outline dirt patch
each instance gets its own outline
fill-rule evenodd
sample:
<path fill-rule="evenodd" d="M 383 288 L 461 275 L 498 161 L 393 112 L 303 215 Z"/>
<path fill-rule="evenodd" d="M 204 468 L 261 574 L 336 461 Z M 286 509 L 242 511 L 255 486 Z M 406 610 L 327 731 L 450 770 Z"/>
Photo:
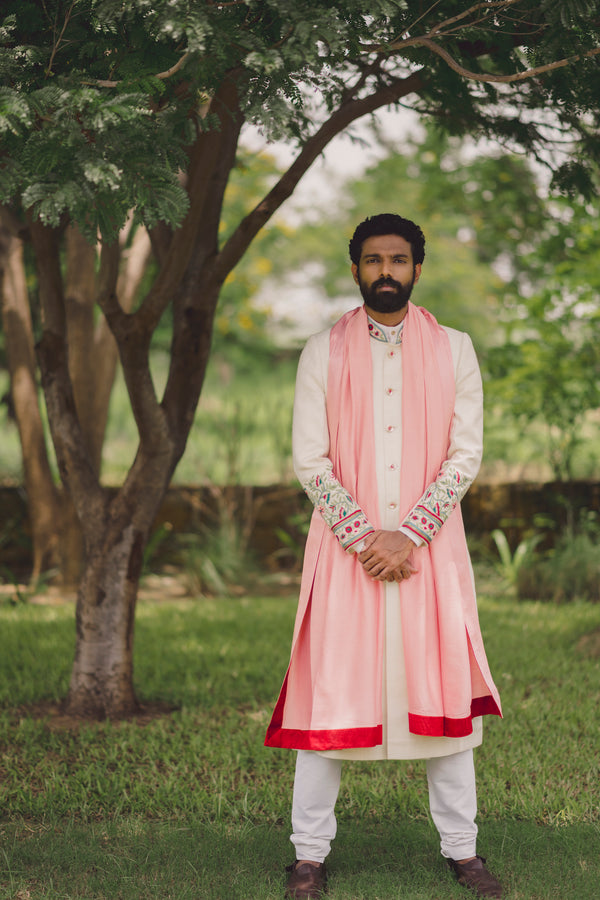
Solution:
<path fill-rule="evenodd" d="M 81 728 L 96 724 L 102 724 L 102 721 L 95 718 L 70 715 L 65 711 L 63 702 L 43 701 L 38 703 L 20 707 L 14 710 L 15 718 L 27 718 L 43 721 L 47 728 L 51 731 L 79 730 Z M 164 702 L 157 701 L 140 704 L 138 711 L 131 715 L 118 720 L 113 720 L 113 724 L 117 725 L 121 722 L 132 722 L 143 727 L 157 719 L 170 717 L 178 708 Z"/>
<path fill-rule="evenodd" d="M 183 573 L 172 567 L 170 571 L 145 576 L 141 579 L 138 591 L 138 601 L 146 601 L 162 603 L 177 601 L 194 601 L 202 598 L 191 590 L 188 581 Z M 46 585 L 43 589 L 37 590 L 24 583 L 22 584 L 0 584 L 0 603 L 11 603 L 16 606 L 27 603 L 42 606 L 56 606 L 75 605 L 77 597 L 76 590 L 65 588 L 59 585 Z M 264 596 L 285 596 L 298 593 L 301 579 L 300 572 L 280 572 L 258 575 L 254 578 L 248 576 L 248 584 L 230 586 L 229 593 L 233 598 L 255 593 Z"/>
<path fill-rule="evenodd" d="M 600 629 L 585 635 L 580 638 L 577 644 L 577 649 L 581 654 L 591 658 L 600 659 Z"/>

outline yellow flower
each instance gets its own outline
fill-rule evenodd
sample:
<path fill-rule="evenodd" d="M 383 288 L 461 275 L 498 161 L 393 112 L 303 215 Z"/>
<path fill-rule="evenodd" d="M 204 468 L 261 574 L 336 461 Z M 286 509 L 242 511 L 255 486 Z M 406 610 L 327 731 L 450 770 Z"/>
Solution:
<path fill-rule="evenodd" d="M 244 330 L 252 330 L 254 327 L 254 323 L 250 315 L 246 313 L 241 313 L 238 318 L 238 323 L 240 327 Z"/>
<path fill-rule="evenodd" d="M 269 274 L 272 270 L 273 266 L 271 260 L 266 257 L 259 257 L 255 262 L 254 267 L 258 275 L 265 275 Z"/>

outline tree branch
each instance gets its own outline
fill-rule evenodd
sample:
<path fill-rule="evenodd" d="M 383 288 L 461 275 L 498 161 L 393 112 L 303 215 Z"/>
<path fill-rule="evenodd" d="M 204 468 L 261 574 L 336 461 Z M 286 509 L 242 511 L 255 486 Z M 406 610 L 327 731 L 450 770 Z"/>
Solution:
<path fill-rule="evenodd" d="M 191 150 L 187 189 L 190 200 L 190 207 L 181 227 L 174 232 L 165 260 L 154 284 L 135 315 L 137 321 L 142 323 L 149 334 L 154 330 L 164 310 L 176 292 L 181 281 L 181 275 L 187 268 L 196 243 L 199 229 L 203 222 L 206 200 L 212 185 L 213 176 L 219 165 L 223 150 L 223 135 L 227 133 L 229 124 L 233 119 L 239 132 L 242 122 L 238 109 L 238 84 L 239 71 L 233 69 L 219 87 L 211 102 L 210 110 L 219 121 L 219 126 L 201 134 Z"/>
<path fill-rule="evenodd" d="M 58 548 L 59 536 L 57 526 L 58 494 L 49 464 L 36 379 L 32 321 L 28 298 L 22 241 L 0 225 L 0 301 L 12 400 L 20 438 L 24 481 L 28 499 L 29 516 L 33 541 L 33 559 L 32 582 L 36 580 L 44 570 L 56 565 L 59 557 Z"/>
<path fill-rule="evenodd" d="M 419 91 L 423 86 L 421 72 L 411 74 L 406 78 L 380 88 L 365 98 L 350 100 L 339 107 L 314 135 L 307 140 L 296 159 L 269 193 L 240 223 L 220 252 L 215 262 L 214 273 L 217 280 L 221 282 L 238 262 L 255 236 L 274 213 L 293 192 L 299 181 L 330 141 L 354 121 L 385 106 L 391 105 L 408 94 Z"/>
<path fill-rule="evenodd" d="M 121 255 L 121 247 L 119 241 L 116 240 L 109 244 L 103 242 L 100 253 L 100 262 L 98 278 L 98 294 L 97 301 L 101 307 L 104 296 L 115 294 L 117 281 L 119 273 L 119 267 Z"/>
<path fill-rule="evenodd" d="M 220 155 L 212 175 L 206 196 L 201 228 L 180 289 L 173 301 L 173 332 L 169 375 L 162 402 L 168 417 L 172 436 L 175 442 L 176 463 L 183 452 L 202 387 L 210 350 L 214 313 L 219 297 L 219 283 L 213 278 L 204 278 L 203 273 L 210 270 L 210 261 L 217 255 L 219 227 L 221 220 L 223 201 L 230 174 L 235 162 L 242 120 L 241 115 L 227 117 L 222 121 Z"/>
<path fill-rule="evenodd" d="M 189 52 L 185 52 L 174 65 L 167 70 L 163 72 L 159 73 L 155 75 L 156 79 L 165 80 L 171 77 L 179 71 L 189 57 Z"/>
<path fill-rule="evenodd" d="M 445 20 L 432 28 L 430 32 L 430 36 L 436 35 L 451 26 L 473 14 L 481 10 L 487 13 L 493 10 L 500 12 L 522 2 L 522 0 L 489 0 L 489 2 L 476 3 L 468 9 L 462 12 L 457 15 Z M 485 16 L 478 20 L 482 21 Z"/>
<path fill-rule="evenodd" d="M 450 68 L 466 79 L 483 83 L 513 83 L 527 80 L 550 71 L 566 66 L 584 58 L 594 56 L 600 53 L 599 47 L 574 56 L 565 58 L 520 72 L 507 75 L 484 74 L 471 71 L 463 66 L 446 50 L 437 43 L 437 39 L 456 35 L 449 28 L 480 11 L 488 12 L 494 9 L 497 13 L 507 10 L 521 2 L 521 0 L 490 0 L 490 2 L 477 3 L 457 15 L 438 23 L 425 35 L 410 36 L 410 30 L 406 31 L 403 36 L 387 45 L 363 45 L 362 50 L 368 52 L 375 52 L 384 56 L 388 54 L 402 52 L 413 47 L 424 47 L 442 58 Z M 538 33 L 540 29 L 536 24 L 535 31 L 527 35 L 530 40 L 533 33 Z M 477 55 L 483 55 L 486 49 L 482 48 Z M 523 41 L 524 35 L 519 33 L 519 41 Z M 471 21 L 469 25 L 478 24 Z M 483 21 L 484 16 L 477 21 Z"/>
<path fill-rule="evenodd" d="M 0 205 L 0 223 L 9 231 L 11 235 L 26 243 L 30 239 L 27 222 L 21 219 L 19 215 L 10 206 Z"/>
<path fill-rule="evenodd" d="M 58 37 L 54 42 L 50 59 L 48 66 L 45 72 L 46 76 L 52 75 L 52 66 L 57 52 L 68 24 L 75 4 L 75 0 L 73 0 L 65 15 L 65 19 L 60 33 Z"/>
<path fill-rule="evenodd" d="M 178 72 L 183 66 L 190 55 L 189 52 L 185 52 L 178 60 L 175 64 L 166 71 L 155 74 L 154 77 L 160 80 L 166 80 Z M 121 81 L 108 80 L 98 80 L 91 82 L 84 82 L 84 84 L 88 84 L 103 88 L 113 88 L 118 87 L 121 83 Z"/>
<path fill-rule="evenodd" d="M 527 80 L 544 73 L 563 67 L 587 57 L 591 57 L 600 54 L 600 47 L 575 56 L 567 58 L 509 75 L 487 75 L 474 72 L 463 67 L 444 49 L 428 38 L 420 38 L 415 40 L 414 45 L 426 47 L 439 56 L 456 72 L 469 80 L 486 83 L 512 83 Z"/>
<path fill-rule="evenodd" d="M 149 351 L 152 329 L 133 315 L 126 313 L 120 305 L 115 290 L 110 288 L 111 278 L 107 277 L 104 290 L 99 293 L 98 301 L 117 344 L 132 409 L 141 441 L 158 445 L 160 436 L 164 436 L 164 417 L 159 405 L 150 371 L 149 358 Z"/>
<path fill-rule="evenodd" d="M 59 250 L 54 230 L 43 225 L 28 214 L 32 242 L 35 253 L 43 321 L 43 335 L 36 348 L 39 362 L 51 431 L 61 477 L 71 496 L 84 531 L 91 511 L 101 516 L 105 507 L 103 493 L 88 456 L 76 410 L 72 384 L 69 373 L 64 302 Z"/>

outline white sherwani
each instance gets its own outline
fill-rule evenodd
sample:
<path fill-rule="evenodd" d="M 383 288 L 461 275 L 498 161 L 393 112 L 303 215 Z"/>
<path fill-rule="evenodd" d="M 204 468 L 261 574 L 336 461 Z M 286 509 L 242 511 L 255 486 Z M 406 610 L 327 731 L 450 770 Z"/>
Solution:
<path fill-rule="evenodd" d="M 482 718 L 474 718 L 472 734 L 459 738 L 414 735 L 408 731 L 408 708 L 398 587 L 397 583 L 384 583 L 385 615 L 382 697 L 383 725 L 383 744 L 377 747 L 321 751 L 324 756 L 360 760 L 429 758 L 447 755 L 478 746 L 482 739 Z M 399 505 L 399 476 L 402 447 L 402 360 L 401 327 L 387 328 L 370 320 L 376 465 L 381 527 L 387 530 L 403 529 L 419 546 L 424 540 L 408 516 L 401 523 Z M 326 410 L 330 329 L 309 338 L 299 361 L 294 406 L 293 435 L 294 468 L 299 480 L 315 504 L 321 492 L 315 485 L 324 482 L 342 494 L 332 473 Z M 433 487 L 433 494 L 445 494 L 447 485 L 462 497 L 477 474 L 482 456 L 482 388 L 478 362 L 469 335 L 446 327 L 454 366 L 456 388 L 455 409 L 448 456 Z M 355 552 L 362 546 L 355 534 L 348 552 Z M 426 493 L 419 501 L 420 509 L 431 503 Z M 328 524 L 335 528 L 335 511 Z M 460 490 L 456 490 L 457 472 L 460 476 Z M 414 560 L 418 567 L 419 552 L 415 549 Z M 372 528 L 365 522 L 365 533 Z M 446 509 L 445 518 L 451 511 L 451 506 Z"/>

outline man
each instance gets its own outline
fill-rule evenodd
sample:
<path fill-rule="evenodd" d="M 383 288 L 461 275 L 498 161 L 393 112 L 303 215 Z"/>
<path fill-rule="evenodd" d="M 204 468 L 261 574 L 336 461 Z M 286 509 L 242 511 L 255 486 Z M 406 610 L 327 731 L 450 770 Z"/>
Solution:
<path fill-rule="evenodd" d="M 489 671 L 478 622 L 473 580 L 459 503 L 478 471 L 482 450 L 482 390 L 479 369 L 469 336 L 438 324 L 432 315 L 408 301 L 424 261 L 425 238 L 419 226 L 395 214 L 370 217 L 358 226 L 350 243 L 353 276 L 365 305 L 344 315 L 331 329 L 309 338 L 299 363 L 294 406 L 293 447 L 295 472 L 315 507 L 307 541 L 301 590 L 288 671 L 267 733 L 266 745 L 298 749 L 291 821 L 297 860 L 290 868 L 286 897 L 319 898 L 326 888 L 325 860 L 336 832 L 335 807 L 343 759 L 426 759 L 431 815 L 441 837 L 441 851 L 460 882 L 482 897 L 502 897 L 502 888 L 476 853 L 476 793 L 472 750 L 481 743 L 481 715 L 501 713 L 499 697 Z"/>

